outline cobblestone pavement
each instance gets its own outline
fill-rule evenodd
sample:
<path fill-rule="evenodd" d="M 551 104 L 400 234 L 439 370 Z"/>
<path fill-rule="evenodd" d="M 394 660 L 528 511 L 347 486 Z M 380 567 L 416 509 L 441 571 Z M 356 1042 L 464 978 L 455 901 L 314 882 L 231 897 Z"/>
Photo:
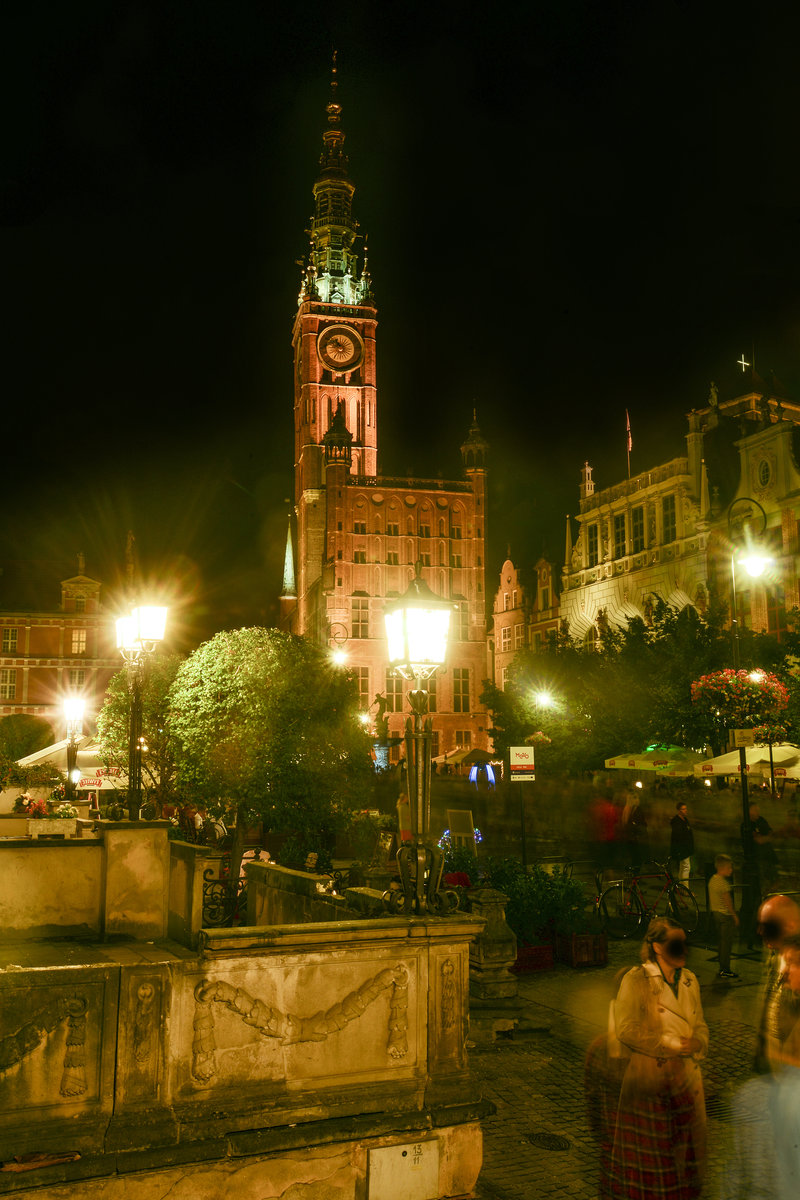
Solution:
<path fill-rule="evenodd" d="M 575 969 L 564 966 L 520 977 L 520 996 L 525 1006 L 523 1019 L 514 1037 L 471 1050 L 471 1066 L 484 1097 L 496 1104 L 497 1114 L 484 1121 L 484 1165 L 476 1194 L 479 1200 L 526 1200 L 568 1197 L 597 1200 L 597 1148 L 586 1119 L 583 1085 L 583 1060 L 590 1042 L 607 1027 L 608 1001 L 614 993 L 616 973 L 638 962 L 638 942 L 611 942 L 608 967 Z M 704 1196 L 717 1198 L 727 1133 L 730 1098 L 735 1088 L 748 1077 L 754 1047 L 761 965 L 758 955 L 736 957 L 733 964 L 741 980 L 726 984 L 715 979 L 718 967 L 713 950 L 694 946 L 688 963 L 700 980 L 706 1018 L 710 1028 L 710 1049 L 704 1072 L 709 1129 L 709 1167 Z"/>

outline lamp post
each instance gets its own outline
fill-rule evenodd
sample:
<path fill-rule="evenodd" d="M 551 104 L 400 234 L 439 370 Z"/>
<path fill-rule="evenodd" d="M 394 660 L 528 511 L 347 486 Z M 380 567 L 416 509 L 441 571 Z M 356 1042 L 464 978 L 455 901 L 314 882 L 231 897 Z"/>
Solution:
<path fill-rule="evenodd" d="M 142 683 L 146 658 L 155 651 L 156 646 L 164 637 L 168 608 L 159 606 L 141 606 L 133 609 L 131 614 L 116 621 L 117 645 L 127 666 L 130 702 L 128 776 L 128 815 L 130 820 L 138 820 L 141 804 L 141 758 L 143 746 L 142 729 Z"/>
<path fill-rule="evenodd" d="M 384 614 L 390 666 L 405 679 L 414 681 L 415 686 L 408 696 L 413 716 L 407 718 L 405 730 L 407 781 L 411 815 L 411 841 L 402 844 L 396 855 L 403 891 L 385 893 L 384 901 L 390 910 L 416 914 L 439 913 L 458 906 L 454 892 L 440 892 L 443 858 L 440 846 L 429 843 L 432 723 L 429 714 L 429 696 L 423 685 L 445 661 L 450 621 L 454 606 L 436 596 L 422 579 L 418 562 L 415 577 L 405 594 L 387 606 Z"/>
<path fill-rule="evenodd" d="M 764 536 L 767 524 L 766 512 L 759 502 L 750 497 L 741 497 L 733 502 L 728 512 L 728 529 L 731 552 L 731 625 L 733 664 L 736 671 L 740 670 L 740 650 L 737 593 L 737 561 L 752 579 L 760 577 L 769 561 L 768 557 L 759 552 L 752 542 Z M 745 886 L 743 908 L 751 917 L 754 902 L 760 893 L 760 882 L 754 841 L 750 826 L 746 747 L 739 746 L 742 809 L 743 882 Z M 755 522 L 755 534 L 751 529 Z"/>
<path fill-rule="evenodd" d="M 64 699 L 63 708 L 66 725 L 67 744 L 66 748 L 67 756 L 67 779 L 65 789 L 65 798 L 68 803 L 74 803 L 77 782 L 80 777 L 80 773 L 77 769 L 77 758 L 78 742 L 82 732 L 82 722 L 85 706 L 85 702 L 81 697 L 69 696 Z"/>

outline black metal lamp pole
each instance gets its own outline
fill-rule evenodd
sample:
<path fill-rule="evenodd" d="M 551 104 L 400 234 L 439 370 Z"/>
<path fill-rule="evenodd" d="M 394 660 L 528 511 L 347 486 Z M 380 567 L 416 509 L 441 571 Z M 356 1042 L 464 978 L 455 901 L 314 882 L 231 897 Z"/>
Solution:
<path fill-rule="evenodd" d="M 421 565 L 417 564 L 416 576 L 405 594 L 386 608 L 385 616 L 391 666 L 403 677 L 414 681 L 414 689 L 408 694 L 412 715 L 407 718 L 405 732 L 407 783 L 411 816 L 411 842 L 403 842 L 396 853 L 401 889 L 384 893 L 384 902 L 389 911 L 421 915 L 438 915 L 459 907 L 456 892 L 441 890 L 443 855 L 441 848 L 430 841 L 432 723 L 429 713 L 429 696 L 423 684 L 445 660 L 448 629 L 453 605 L 436 597 L 421 577 Z"/>
<path fill-rule="evenodd" d="M 141 741 L 142 719 L 142 683 L 143 661 L 139 655 L 127 659 L 128 682 L 130 702 L 128 773 L 128 818 L 137 821 L 141 807 Z"/>
<path fill-rule="evenodd" d="M 155 651 L 157 644 L 163 639 L 167 614 L 166 606 L 143 606 L 135 608 L 129 617 L 122 617 L 117 620 L 117 645 L 127 666 L 130 703 L 129 720 L 128 785 L 128 815 L 130 820 L 138 820 L 141 804 L 142 782 L 142 687 L 145 659 Z"/>
<path fill-rule="evenodd" d="M 743 856 L 742 928 L 750 931 L 754 926 L 755 909 L 760 897 L 760 880 L 754 840 L 749 817 L 749 798 L 746 747 L 739 746 L 739 759 L 741 783 L 742 817 L 741 833 Z M 759 511 L 761 527 L 758 537 L 762 535 L 766 527 L 766 514 L 762 506 L 752 498 L 744 497 L 734 502 L 728 514 L 728 528 L 731 547 L 731 621 L 732 649 L 734 670 L 738 671 L 741 665 L 736 580 L 736 550 L 734 542 L 734 531 L 739 532 L 752 516 L 754 508 Z M 742 506 L 743 512 L 741 518 L 734 514 L 737 506 Z"/>
<path fill-rule="evenodd" d="M 82 698 L 72 696 L 65 699 L 64 708 L 66 723 L 67 743 L 66 747 L 67 777 L 65 788 L 65 801 L 74 804 L 77 789 L 75 777 L 77 766 L 78 743 L 81 734 L 84 705 Z"/>

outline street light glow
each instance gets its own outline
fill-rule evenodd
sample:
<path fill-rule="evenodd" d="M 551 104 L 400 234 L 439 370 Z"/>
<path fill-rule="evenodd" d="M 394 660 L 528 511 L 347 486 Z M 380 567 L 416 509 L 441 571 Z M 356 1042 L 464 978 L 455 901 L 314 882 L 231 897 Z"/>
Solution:
<path fill-rule="evenodd" d="M 390 666 L 405 679 L 426 679 L 445 662 L 451 615 L 455 607 L 449 602 L 440 600 L 421 578 L 418 572 L 405 594 L 387 605 L 384 616 Z"/>
<path fill-rule="evenodd" d="M 64 699 L 63 704 L 64 715 L 67 723 L 70 725 L 78 725 L 82 720 L 85 707 L 85 702 L 83 698 L 75 696 L 69 696 Z"/>
<path fill-rule="evenodd" d="M 547 690 L 539 690 L 534 693 L 534 699 L 538 706 L 545 708 L 551 707 L 554 702 L 552 694 Z"/>
<path fill-rule="evenodd" d="M 763 574 L 766 568 L 772 560 L 767 556 L 754 553 L 744 557 L 739 560 L 741 564 L 752 578 L 758 578 Z"/>
<path fill-rule="evenodd" d="M 343 666 L 347 661 L 348 656 L 346 651 L 340 647 L 333 648 L 330 655 L 331 661 L 335 666 Z"/>

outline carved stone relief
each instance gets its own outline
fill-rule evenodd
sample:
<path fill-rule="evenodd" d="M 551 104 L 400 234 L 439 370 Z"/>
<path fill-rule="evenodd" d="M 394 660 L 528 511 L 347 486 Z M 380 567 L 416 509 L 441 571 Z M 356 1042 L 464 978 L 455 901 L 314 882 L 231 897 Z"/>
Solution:
<path fill-rule="evenodd" d="M 0 1076 L 24 1060 L 57 1030 L 65 1021 L 67 1026 L 63 1070 L 60 1079 L 59 1092 L 61 1096 L 73 1098 L 84 1094 L 87 1090 L 85 1049 L 87 1001 L 85 997 L 70 995 L 56 997 L 46 1006 L 38 1010 L 32 1018 L 15 1031 L 0 1038 Z"/>
<path fill-rule="evenodd" d="M 392 1058 L 403 1058 L 407 1052 L 407 1007 L 408 971 L 399 963 L 396 967 L 383 969 L 325 1012 L 317 1012 L 307 1017 L 283 1012 L 250 995 L 242 989 L 220 980 L 203 980 L 194 989 L 195 1005 L 192 1068 L 192 1077 L 201 1084 L 209 1083 L 217 1071 L 213 1005 L 220 1005 L 233 1012 L 265 1038 L 276 1038 L 283 1046 L 306 1042 L 321 1042 L 361 1016 L 370 1005 L 387 989 L 391 989 L 390 1012 L 387 1034 L 387 1051 Z"/>

